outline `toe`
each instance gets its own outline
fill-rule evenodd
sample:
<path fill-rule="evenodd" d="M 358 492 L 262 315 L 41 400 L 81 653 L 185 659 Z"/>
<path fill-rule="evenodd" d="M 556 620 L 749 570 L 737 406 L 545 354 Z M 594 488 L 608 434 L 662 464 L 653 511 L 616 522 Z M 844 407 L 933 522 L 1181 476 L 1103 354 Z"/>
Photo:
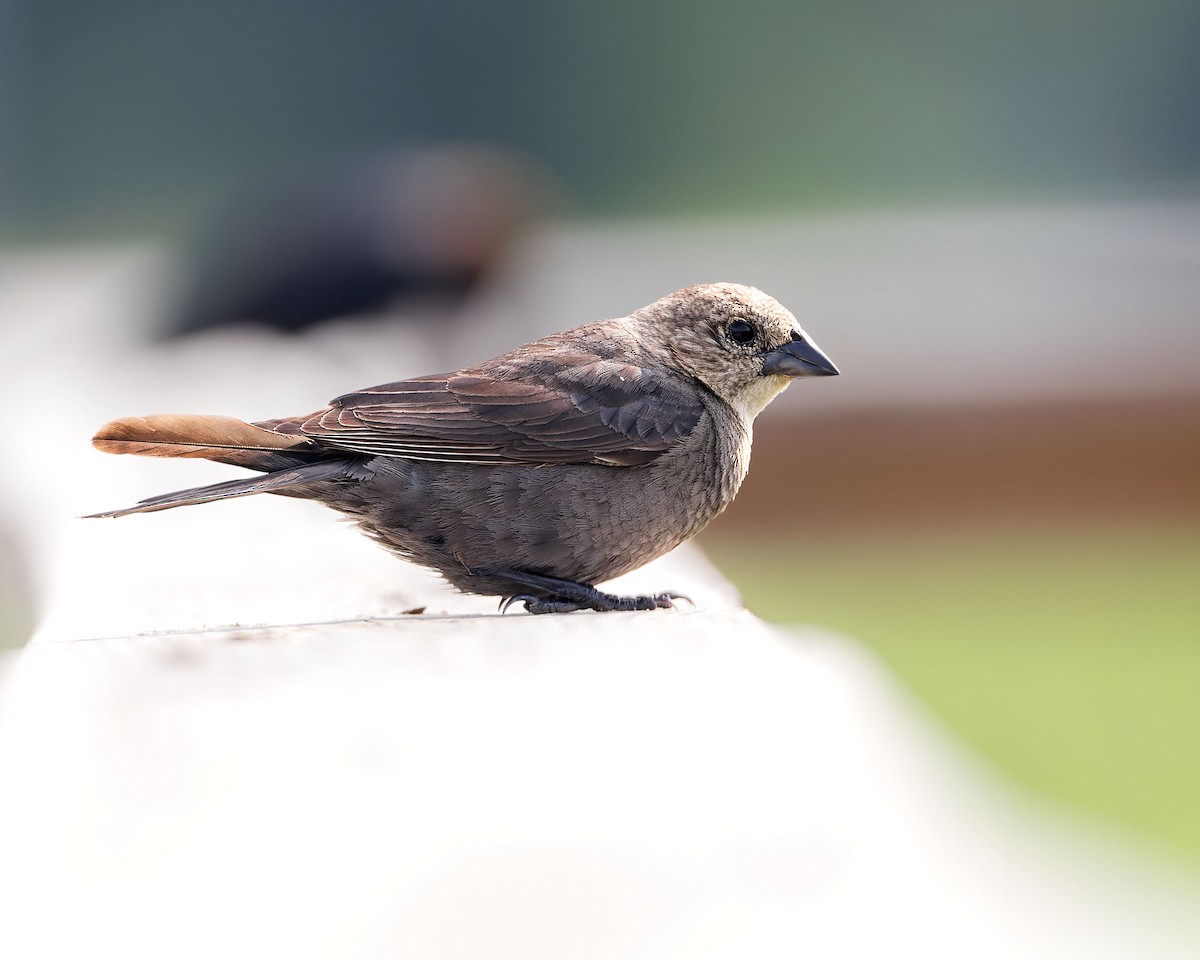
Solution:
<path fill-rule="evenodd" d="M 524 603 L 527 612 L 532 612 L 535 605 L 539 602 L 537 598 L 531 595 L 516 595 L 502 599 L 498 610 L 502 615 L 507 613 L 508 609 L 515 603 Z"/>

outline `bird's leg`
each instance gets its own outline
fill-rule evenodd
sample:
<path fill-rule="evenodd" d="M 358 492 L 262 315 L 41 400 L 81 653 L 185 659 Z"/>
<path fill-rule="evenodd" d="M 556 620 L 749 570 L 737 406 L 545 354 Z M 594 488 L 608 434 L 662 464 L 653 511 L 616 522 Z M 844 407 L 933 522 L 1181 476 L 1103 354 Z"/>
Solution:
<path fill-rule="evenodd" d="M 527 590 L 537 590 L 542 596 L 525 593 L 515 594 L 504 599 L 501 604 L 501 612 L 505 612 L 513 603 L 522 602 L 530 614 L 563 613 L 587 609 L 603 612 L 614 611 L 648 610 L 673 607 L 675 599 L 691 600 L 682 594 L 671 592 L 650 595 L 623 597 L 605 593 L 590 585 L 521 571 L 507 570 L 490 572 L 490 576 L 506 579 Z"/>

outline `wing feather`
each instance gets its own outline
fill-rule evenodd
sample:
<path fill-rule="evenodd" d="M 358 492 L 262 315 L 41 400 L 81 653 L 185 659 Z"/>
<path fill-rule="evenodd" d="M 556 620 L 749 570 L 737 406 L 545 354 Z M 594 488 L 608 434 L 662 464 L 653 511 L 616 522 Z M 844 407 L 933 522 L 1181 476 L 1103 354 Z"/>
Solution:
<path fill-rule="evenodd" d="M 340 396 L 327 408 L 309 416 L 257 424 L 281 434 L 304 436 L 324 446 L 367 454 L 444 462 L 499 464 L 597 463 L 608 465 L 635 465 L 650 462 L 687 438 L 705 413 L 697 388 L 683 379 L 608 356 L 598 356 L 576 346 L 542 340 L 542 350 L 517 352 L 464 371 L 380 385 Z"/>

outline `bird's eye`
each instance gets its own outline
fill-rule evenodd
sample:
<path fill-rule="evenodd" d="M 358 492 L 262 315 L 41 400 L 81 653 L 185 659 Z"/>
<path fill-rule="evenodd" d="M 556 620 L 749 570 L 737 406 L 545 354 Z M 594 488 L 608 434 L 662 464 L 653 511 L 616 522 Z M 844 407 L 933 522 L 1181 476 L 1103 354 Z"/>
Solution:
<path fill-rule="evenodd" d="M 756 333 L 755 327 L 747 321 L 738 319 L 733 321 L 728 325 L 727 332 L 728 337 L 736 343 L 743 345 L 747 344 L 754 340 Z"/>

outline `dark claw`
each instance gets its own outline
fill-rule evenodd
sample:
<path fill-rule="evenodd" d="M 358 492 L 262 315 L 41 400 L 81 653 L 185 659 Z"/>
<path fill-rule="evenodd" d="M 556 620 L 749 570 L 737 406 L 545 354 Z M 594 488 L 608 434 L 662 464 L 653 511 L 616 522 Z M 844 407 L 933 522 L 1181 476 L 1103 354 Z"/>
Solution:
<path fill-rule="evenodd" d="M 538 603 L 538 598 L 527 594 L 516 595 L 501 599 L 498 610 L 502 615 L 507 613 L 507 611 L 514 603 L 521 602 L 525 603 L 527 612 L 532 612 L 531 605 Z"/>

